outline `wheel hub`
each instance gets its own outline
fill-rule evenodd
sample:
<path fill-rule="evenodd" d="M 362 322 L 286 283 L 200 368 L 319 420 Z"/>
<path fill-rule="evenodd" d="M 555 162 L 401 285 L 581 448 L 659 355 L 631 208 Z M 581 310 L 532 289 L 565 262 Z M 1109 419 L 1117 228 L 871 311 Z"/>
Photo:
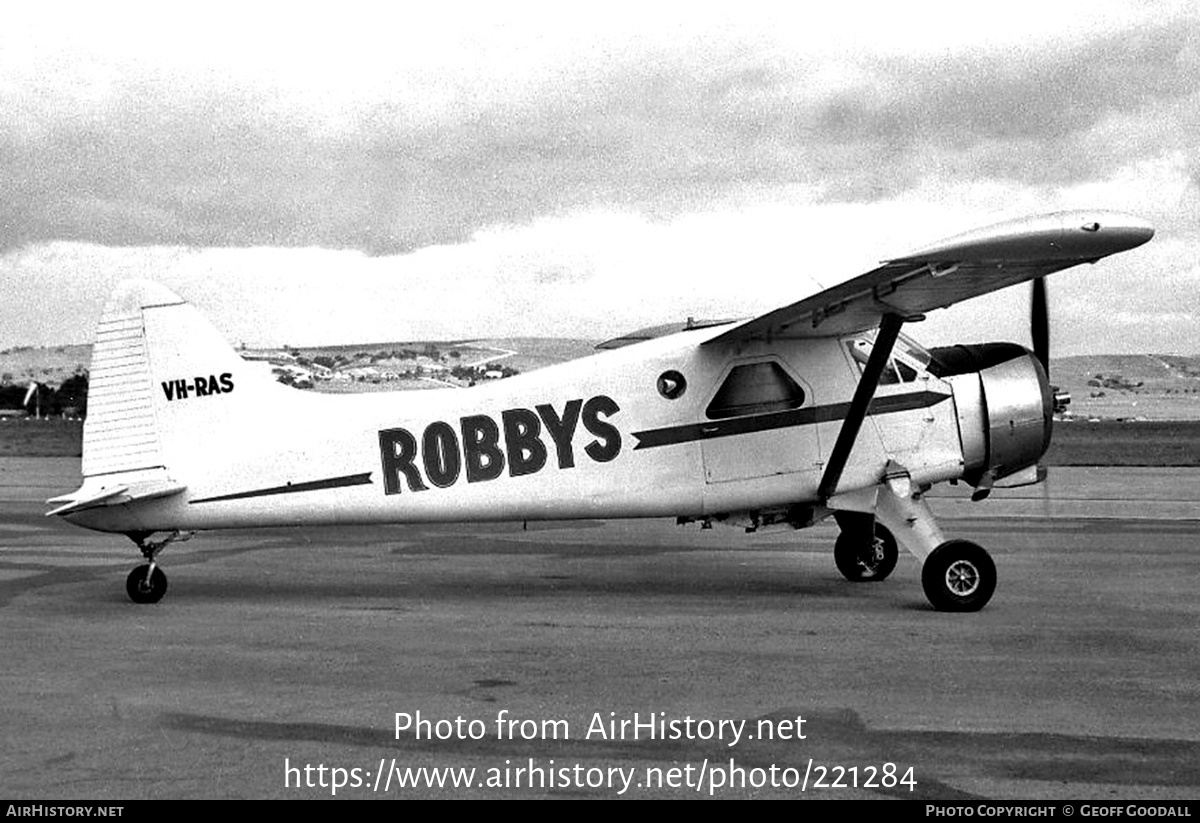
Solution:
<path fill-rule="evenodd" d="M 961 597 L 971 596 L 980 586 L 981 576 L 975 565 L 965 560 L 957 560 L 949 566 L 946 572 L 946 584 L 950 591 Z"/>

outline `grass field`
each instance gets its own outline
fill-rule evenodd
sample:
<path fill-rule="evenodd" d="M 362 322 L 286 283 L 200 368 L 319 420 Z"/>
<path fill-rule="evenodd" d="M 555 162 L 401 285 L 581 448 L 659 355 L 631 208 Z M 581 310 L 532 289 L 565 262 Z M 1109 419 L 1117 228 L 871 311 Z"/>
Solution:
<path fill-rule="evenodd" d="M 1055 424 L 1051 446 L 1044 460 L 1048 466 L 1132 466 L 1175 467 L 1200 466 L 1200 421 L 1186 421 L 1094 422 L 1075 421 Z"/>
<path fill-rule="evenodd" d="M 35 420 L 31 419 L 0 419 L 0 457 L 59 457 L 82 456 L 82 421 L 76 420 L 50 419 Z"/>
<path fill-rule="evenodd" d="M 1200 421 L 1102 422 L 1076 422 L 1056 424 L 1051 445 L 1044 462 L 1051 466 L 1200 466 Z M 82 423 L 78 421 L 50 420 L 0 420 L 0 457 L 61 457 L 80 456 L 82 449 Z"/>

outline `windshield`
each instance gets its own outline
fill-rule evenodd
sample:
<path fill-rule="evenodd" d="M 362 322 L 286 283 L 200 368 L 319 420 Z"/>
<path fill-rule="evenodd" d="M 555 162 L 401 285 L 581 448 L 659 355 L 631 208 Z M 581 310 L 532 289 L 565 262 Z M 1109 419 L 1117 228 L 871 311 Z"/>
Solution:
<path fill-rule="evenodd" d="M 920 344 L 901 332 L 894 347 L 893 352 L 905 356 L 923 369 L 927 368 L 932 359 L 930 352 Z M 867 342 L 866 350 L 869 351 L 878 333 L 878 329 L 872 329 L 857 336 L 857 339 Z"/>
<path fill-rule="evenodd" d="M 912 382 L 918 378 L 918 370 L 925 371 L 932 358 L 929 351 L 913 340 L 901 334 L 893 348 L 892 354 L 880 375 L 880 385 Z M 865 366 L 876 338 L 877 330 L 872 330 L 845 340 L 847 349 L 861 371 Z"/>

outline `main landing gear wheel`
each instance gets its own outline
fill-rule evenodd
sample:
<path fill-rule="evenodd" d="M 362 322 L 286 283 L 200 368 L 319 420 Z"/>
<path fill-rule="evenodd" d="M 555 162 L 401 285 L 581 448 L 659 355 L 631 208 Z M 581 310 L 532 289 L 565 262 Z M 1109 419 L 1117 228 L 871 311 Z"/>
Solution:
<path fill-rule="evenodd" d="M 977 611 L 987 604 L 994 592 L 997 581 L 995 565 L 987 552 L 976 544 L 963 540 L 951 540 L 940 545 L 926 558 L 922 571 L 922 584 L 927 597 L 933 606 L 940 611 L 962 612 Z"/>
<path fill-rule="evenodd" d="M 886 579 L 895 568 L 898 558 L 897 542 L 891 532 L 881 524 L 875 521 L 873 534 L 868 536 L 865 530 L 845 530 L 840 533 L 835 543 L 834 556 L 836 566 L 846 579 L 853 582 L 877 582 Z"/>
<path fill-rule="evenodd" d="M 145 604 L 158 602 L 165 594 L 167 587 L 167 579 L 165 574 L 157 565 L 143 564 L 132 571 L 127 578 L 126 584 L 128 596 L 136 603 Z"/>

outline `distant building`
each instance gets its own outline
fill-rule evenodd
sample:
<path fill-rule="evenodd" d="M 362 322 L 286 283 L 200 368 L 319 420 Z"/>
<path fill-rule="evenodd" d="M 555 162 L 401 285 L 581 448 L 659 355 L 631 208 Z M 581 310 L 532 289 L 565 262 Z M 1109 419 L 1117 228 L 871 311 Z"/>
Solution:
<path fill-rule="evenodd" d="M 285 350 L 274 349 L 254 350 L 243 349 L 238 352 L 242 359 L 248 361 L 274 361 L 295 362 L 296 358 L 293 354 Z"/>

